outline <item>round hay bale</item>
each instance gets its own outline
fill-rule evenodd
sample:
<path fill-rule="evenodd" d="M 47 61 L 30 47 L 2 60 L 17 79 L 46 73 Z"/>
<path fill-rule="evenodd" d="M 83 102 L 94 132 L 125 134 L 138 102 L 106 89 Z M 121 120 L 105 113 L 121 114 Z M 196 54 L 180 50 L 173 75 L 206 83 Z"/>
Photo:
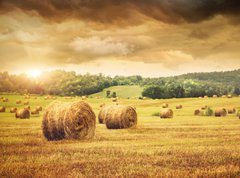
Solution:
<path fill-rule="evenodd" d="M 201 109 L 204 110 L 208 108 L 208 106 L 206 105 L 204 106 L 202 106 Z"/>
<path fill-rule="evenodd" d="M 163 103 L 165 104 L 162 104 L 162 108 L 168 108 L 169 105 L 167 103 Z"/>
<path fill-rule="evenodd" d="M 217 95 L 213 95 L 213 98 L 218 98 L 218 96 Z"/>
<path fill-rule="evenodd" d="M 29 105 L 29 101 L 24 101 L 23 104 L 25 105 Z"/>
<path fill-rule="evenodd" d="M 32 108 L 29 106 L 25 106 L 24 109 L 29 110 Z"/>
<path fill-rule="evenodd" d="M 205 97 L 204 95 L 204 98 L 208 98 L 207 94 Z"/>
<path fill-rule="evenodd" d="M 104 107 L 105 105 L 105 103 L 102 103 L 100 106 L 100 108 Z"/>
<path fill-rule="evenodd" d="M 227 110 L 224 108 L 219 108 L 215 110 L 215 117 L 223 117 L 227 115 Z"/>
<path fill-rule="evenodd" d="M 3 98 L 3 102 L 8 102 L 9 101 L 8 98 Z"/>
<path fill-rule="evenodd" d="M 117 102 L 117 98 L 112 98 L 112 102 Z"/>
<path fill-rule="evenodd" d="M 2 98 L 4 97 L 0 96 L 0 100 L 4 99 Z"/>
<path fill-rule="evenodd" d="M 182 109 L 182 105 L 180 104 L 179 103 L 176 107 L 176 109 Z"/>
<path fill-rule="evenodd" d="M 222 95 L 222 98 L 226 98 L 227 96 L 226 95 Z"/>
<path fill-rule="evenodd" d="M 39 114 L 39 110 L 36 108 L 31 111 L 31 115 L 35 115 Z"/>
<path fill-rule="evenodd" d="M 112 105 L 111 107 L 110 105 L 107 111 L 105 119 L 106 127 L 109 129 L 122 129 L 136 127 L 137 123 L 137 115 L 136 111 L 133 107 L 129 106 L 117 105 Z"/>
<path fill-rule="evenodd" d="M 5 112 L 6 108 L 3 106 L 0 107 L 0 112 Z"/>
<path fill-rule="evenodd" d="M 227 95 L 227 98 L 232 98 L 232 95 Z"/>
<path fill-rule="evenodd" d="M 21 104 L 22 102 L 23 101 L 20 100 L 16 101 L 16 104 Z"/>
<path fill-rule="evenodd" d="M 16 113 L 17 109 L 18 108 L 14 107 L 10 109 L 10 113 Z"/>
<path fill-rule="evenodd" d="M 42 123 L 42 127 L 43 135 L 49 140 L 58 140 L 66 138 L 73 139 L 89 139 L 94 137 L 95 133 L 96 121 L 96 117 L 90 105 L 83 101 L 79 101 L 70 103 L 56 101 L 56 102 L 51 103 L 45 110 L 43 117 Z"/>
<path fill-rule="evenodd" d="M 85 96 L 80 97 L 83 99 L 81 100 L 86 100 L 88 98 Z"/>
<path fill-rule="evenodd" d="M 106 115 L 107 115 L 109 108 L 113 107 L 111 106 L 106 106 L 104 105 L 99 112 L 98 116 L 98 120 L 100 124 L 105 124 Z"/>
<path fill-rule="evenodd" d="M 35 108 L 39 111 L 42 111 L 42 106 L 38 106 Z"/>
<path fill-rule="evenodd" d="M 160 118 L 173 118 L 173 110 L 169 108 L 165 108 L 161 110 L 160 113 Z"/>
<path fill-rule="evenodd" d="M 232 114 L 236 113 L 236 110 L 233 106 L 233 108 L 228 108 L 228 114 Z"/>
<path fill-rule="evenodd" d="M 17 118 L 24 119 L 29 119 L 30 117 L 30 111 L 27 109 L 22 109 L 18 110 L 15 114 L 16 119 Z"/>
<path fill-rule="evenodd" d="M 199 110 L 201 109 L 197 109 L 194 111 L 194 115 L 197 116 L 202 116 L 203 115 L 203 111 Z"/>

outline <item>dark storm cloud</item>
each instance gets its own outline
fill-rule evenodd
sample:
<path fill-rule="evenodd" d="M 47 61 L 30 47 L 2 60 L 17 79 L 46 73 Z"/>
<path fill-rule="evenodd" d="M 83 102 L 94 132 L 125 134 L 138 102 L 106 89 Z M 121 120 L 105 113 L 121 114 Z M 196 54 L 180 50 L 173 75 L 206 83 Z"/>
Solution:
<path fill-rule="evenodd" d="M 16 9 L 20 9 L 28 13 L 36 12 L 43 17 L 52 20 L 60 21 L 69 18 L 74 18 L 83 20 L 87 20 L 104 23 L 119 23 L 123 22 L 127 23 L 131 23 L 135 21 L 141 21 L 141 18 L 137 15 L 141 15 L 168 23 L 178 23 L 183 21 L 192 22 L 198 22 L 212 17 L 218 14 L 222 14 L 227 16 L 236 18 L 240 13 L 240 1 L 236 0 L 164 0 L 0 0 L 0 13 L 5 13 Z"/>

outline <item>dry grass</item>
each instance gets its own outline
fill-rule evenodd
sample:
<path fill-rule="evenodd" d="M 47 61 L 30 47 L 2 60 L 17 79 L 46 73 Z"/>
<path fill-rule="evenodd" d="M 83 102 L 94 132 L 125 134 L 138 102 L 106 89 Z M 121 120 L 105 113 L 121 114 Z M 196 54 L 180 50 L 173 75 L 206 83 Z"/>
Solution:
<path fill-rule="evenodd" d="M 194 116 L 194 109 L 199 108 L 206 104 L 214 109 L 221 107 L 232 106 L 239 110 L 240 102 L 238 98 L 226 99 L 228 98 L 209 98 L 207 99 L 182 99 L 160 100 L 125 100 L 119 99 L 119 103 L 129 105 L 133 104 L 137 107 L 138 117 L 138 128 L 122 130 L 108 130 L 105 125 L 97 124 L 95 139 L 86 141 L 72 140 L 66 140 L 50 142 L 45 140 L 41 131 L 42 112 L 39 117 L 31 118 L 27 120 L 20 120 L 14 119 L 14 115 L 8 112 L 0 113 L 0 177 L 240 177 L 240 151 L 239 147 L 240 133 L 240 121 L 235 113 L 225 117 L 219 118 L 213 116 L 207 117 L 200 117 Z M 185 107 L 179 111 L 172 107 L 174 114 L 173 119 L 162 119 L 150 115 L 155 112 L 159 112 L 164 101 L 170 104 L 170 108 L 178 103 L 182 103 Z M 112 104 L 111 99 L 93 99 L 89 98 L 88 101 L 93 107 L 95 113 L 98 113 L 100 103 Z M 46 100 L 42 97 L 37 100 L 30 99 L 31 107 L 35 108 L 38 104 L 44 107 L 51 101 Z M 4 104 L 6 108 L 17 107 L 15 103 L 22 96 L 7 96 L 10 102 Z M 58 100 L 65 100 L 63 97 Z"/>

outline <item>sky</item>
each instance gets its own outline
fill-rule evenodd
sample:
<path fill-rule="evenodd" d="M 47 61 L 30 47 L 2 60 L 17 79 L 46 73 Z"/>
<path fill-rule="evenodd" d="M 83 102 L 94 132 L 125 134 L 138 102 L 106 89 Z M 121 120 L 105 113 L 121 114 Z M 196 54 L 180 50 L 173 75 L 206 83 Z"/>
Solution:
<path fill-rule="evenodd" d="M 0 0 L 0 71 L 8 71 L 12 73 L 20 73 L 30 71 L 35 74 L 45 71 L 60 69 L 82 73 L 96 74 L 101 73 L 112 76 L 119 75 L 140 75 L 148 77 L 154 77 L 176 75 L 192 72 L 226 71 L 240 68 L 240 1 L 234 0 L 138 0 L 39 0 Z"/>

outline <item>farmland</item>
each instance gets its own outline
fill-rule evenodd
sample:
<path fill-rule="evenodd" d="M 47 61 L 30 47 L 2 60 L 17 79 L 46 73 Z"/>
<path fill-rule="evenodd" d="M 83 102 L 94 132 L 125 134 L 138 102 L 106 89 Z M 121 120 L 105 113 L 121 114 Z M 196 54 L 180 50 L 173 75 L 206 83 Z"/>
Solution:
<path fill-rule="evenodd" d="M 240 121 L 235 114 L 230 114 L 225 117 L 219 118 L 212 116 L 208 117 L 200 116 L 194 116 L 194 110 L 206 105 L 210 106 L 214 109 L 218 107 L 236 107 L 238 111 L 240 108 L 240 101 L 238 96 L 230 99 L 226 98 L 191 98 L 156 100 L 148 99 L 144 100 L 130 99 L 119 99 L 118 104 L 133 105 L 137 108 L 138 120 L 137 128 L 118 130 L 108 130 L 105 125 L 101 125 L 97 123 L 95 138 L 91 140 L 74 140 L 48 141 L 42 135 L 41 127 L 42 113 L 38 116 L 32 116 L 27 120 L 15 119 L 14 114 L 9 113 L 9 109 L 16 106 L 21 109 L 24 105 L 15 105 L 16 100 L 20 100 L 24 101 L 23 96 L 17 95 L 0 95 L 10 99 L 7 103 L 0 102 L 0 106 L 4 106 L 7 108 L 5 113 L 0 113 L 0 150 L 1 154 L 0 158 L 0 177 L 240 177 L 240 151 L 239 147 L 240 133 Z M 152 114 L 160 111 L 163 103 L 168 103 L 170 108 L 174 110 L 174 117 L 171 119 L 162 119 Z M 103 103 L 112 104 L 111 99 L 93 97 L 86 100 L 92 107 L 97 117 L 99 110 L 99 105 Z M 44 100 L 44 96 L 37 96 L 36 100 L 32 97 L 27 99 L 30 103 L 31 109 L 40 104 L 44 108 L 53 100 Z M 68 101 L 81 100 L 80 96 L 69 99 L 62 97 L 57 97 L 57 100 Z M 177 111 L 174 107 L 178 104 L 183 104 L 183 109 Z"/>

